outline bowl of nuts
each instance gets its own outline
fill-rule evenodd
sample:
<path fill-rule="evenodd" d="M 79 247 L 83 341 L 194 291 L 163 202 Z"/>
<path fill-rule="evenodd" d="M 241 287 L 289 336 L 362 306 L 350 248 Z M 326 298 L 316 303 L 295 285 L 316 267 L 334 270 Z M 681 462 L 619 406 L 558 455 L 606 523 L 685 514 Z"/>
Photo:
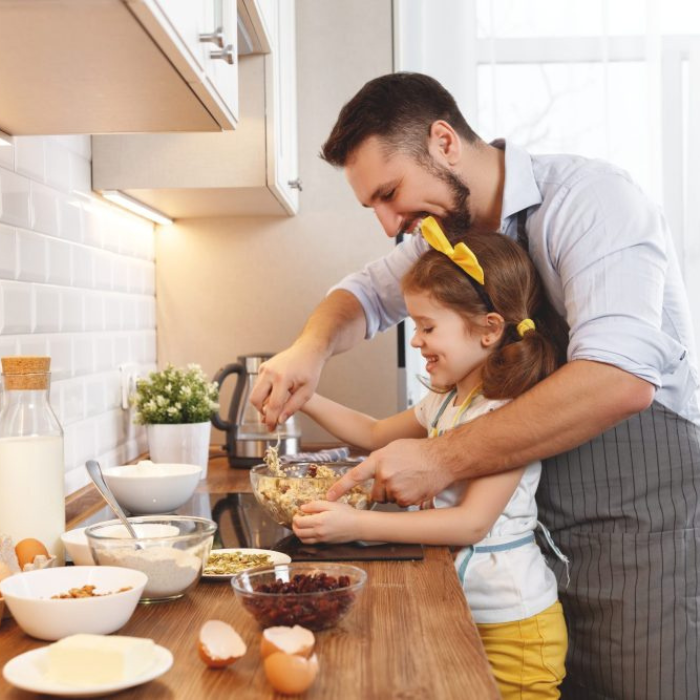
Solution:
<path fill-rule="evenodd" d="M 326 499 L 326 494 L 331 486 L 356 464 L 352 463 L 321 463 L 294 462 L 285 464 L 262 464 L 254 467 L 249 471 L 253 492 L 258 502 L 278 524 L 291 529 L 294 516 L 299 512 L 302 505 L 313 501 Z M 373 504 L 371 496 L 373 480 L 371 479 L 355 486 L 338 500 L 360 510 L 370 509 Z"/>
<path fill-rule="evenodd" d="M 277 565 L 271 568 L 246 571 L 232 576 L 231 583 L 237 598 L 243 606 L 257 621 L 262 628 L 299 625 L 315 631 L 332 628 L 349 612 L 363 589 L 368 575 L 364 570 L 356 566 L 341 564 L 327 564 L 291 563 Z"/>

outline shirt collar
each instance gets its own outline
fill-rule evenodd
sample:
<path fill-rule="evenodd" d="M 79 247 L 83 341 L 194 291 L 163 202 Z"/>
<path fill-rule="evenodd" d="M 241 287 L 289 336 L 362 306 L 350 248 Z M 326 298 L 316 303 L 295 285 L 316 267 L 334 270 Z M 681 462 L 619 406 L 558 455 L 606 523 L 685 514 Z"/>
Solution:
<path fill-rule="evenodd" d="M 492 141 L 491 145 L 505 150 L 505 179 L 503 195 L 501 219 L 501 230 L 505 230 L 505 223 L 507 219 L 521 211 L 540 204 L 543 200 L 533 172 L 531 156 L 524 149 L 503 139 Z"/>

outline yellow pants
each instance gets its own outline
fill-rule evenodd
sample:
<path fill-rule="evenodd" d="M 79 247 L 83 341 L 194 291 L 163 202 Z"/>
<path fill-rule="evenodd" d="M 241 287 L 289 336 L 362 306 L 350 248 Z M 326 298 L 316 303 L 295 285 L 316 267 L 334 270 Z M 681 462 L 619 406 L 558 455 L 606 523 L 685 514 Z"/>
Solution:
<path fill-rule="evenodd" d="M 526 619 L 507 623 L 481 624 L 477 626 L 495 677 L 504 700 L 539 700 L 560 698 L 559 686 L 565 675 L 565 658 L 567 650 L 567 632 L 562 606 L 557 602 L 541 613 Z"/>

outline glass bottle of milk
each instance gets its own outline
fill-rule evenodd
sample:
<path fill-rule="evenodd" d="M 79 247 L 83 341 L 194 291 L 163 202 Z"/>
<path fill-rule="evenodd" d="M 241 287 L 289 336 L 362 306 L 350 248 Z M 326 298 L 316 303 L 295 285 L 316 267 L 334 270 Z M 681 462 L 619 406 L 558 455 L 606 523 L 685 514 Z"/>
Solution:
<path fill-rule="evenodd" d="M 63 552 L 60 536 L 65 530 L 64 467 L 63 431 L 49 403 L 50 357 L 1 357 L 3 393 L 0 408 L 0 534 L 9 535 L 15 543 L 29 537 L 39 540 L 62 562 Z"/>

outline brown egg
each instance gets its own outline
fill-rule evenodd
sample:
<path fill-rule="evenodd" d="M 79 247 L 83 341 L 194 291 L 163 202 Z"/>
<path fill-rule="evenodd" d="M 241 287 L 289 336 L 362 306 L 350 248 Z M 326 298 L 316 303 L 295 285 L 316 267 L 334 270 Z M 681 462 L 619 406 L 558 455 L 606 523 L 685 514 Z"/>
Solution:
<path fill-rule="evenodd" d="M 199 634 L 198 651 L 200 657 L 210 668 L 222 668 L 235 662 L 247 652 L 247 646 L 238 633 L 228 624 L 219 620 L 208 620 L 202 627 Z"/>
<path fill-rule="evenodd" d="M 282 652 L 275 652 L 264 658 L 264 668 L 267 679 L 277 692 L 288 695 L 295 695 L 305 692 L 313 683 L 318 673 L 319 667 L 317 658 L 315 654 L 308 658 Z"/>
<path fill-rule="evenodd" d="M 313 632 L 303 627 L 296 625 L 293 627 L 284 626 L 270 627 L 265 629 L 262 634 L 261 641 L 261 656 L 264 658 L 275 652 L 281 652 L 301 656 L 308 658 L 313 651 L 315 643 L 315 638 Z"/>
<path fill-rule="evenodd" d="M 26 538 L 17 543 L 15 550 L 19 563 L 20 569 L 24 569 L 25 564 L 34 562 L 35 557 L 39 555 L 50 556 L 45 546 L 39 541 L 33 538 Z"/>

